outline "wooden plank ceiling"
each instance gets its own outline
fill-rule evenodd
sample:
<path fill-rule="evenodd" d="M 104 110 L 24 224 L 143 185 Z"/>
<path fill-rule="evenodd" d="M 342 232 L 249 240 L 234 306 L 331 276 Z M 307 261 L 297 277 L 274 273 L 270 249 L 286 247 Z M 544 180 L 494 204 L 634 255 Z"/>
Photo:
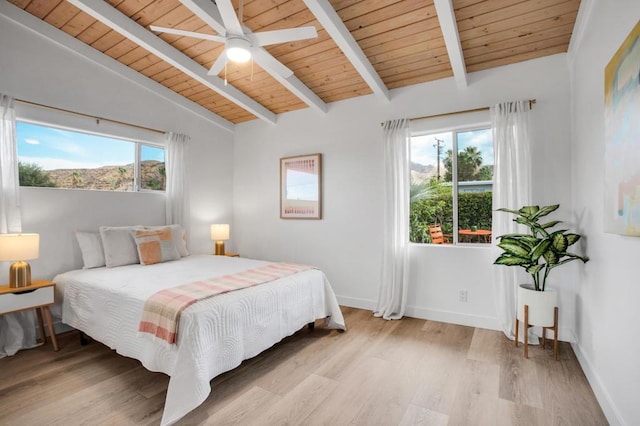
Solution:
<path fill-rule="evenodd" d="M 436 10 L 432 0 L 330 0 L 331 4 L 388 89 L 398 88 L 453 76 L 452 70 Z M 579 7 L 580 0 L 452 0 L 453 7 L 467 72 L 477 71 L 567 51 Z M 266 50 L 295 73 L 299 80 L 326 103 L 373 93 L 371 89 L 310 11 L 302 0 L 244 0 L 243 24 L 254 32 L 312 25 L 319 31 L 316 39 L 267 46 Z M 252 114 L 64 0 L 7 0 L 31 14 L 233 123 L 239 123 L 256 118 Z M 229 63 L 225 73 L 228 83 L 276 114 L 308 107 L 304 103 L 261 68 L 250 62 L 246 64 Z M 107 0 L 108 4 L 145 28 L 153 25 L 212 34 L 217 33 L 177 0 Z M 160 34 L 161 38 L 196 62 L 208 69 L 224 48 L 219 43 L 174 35 Z M 219 77 L 225 78 L 224 70 Z"/>

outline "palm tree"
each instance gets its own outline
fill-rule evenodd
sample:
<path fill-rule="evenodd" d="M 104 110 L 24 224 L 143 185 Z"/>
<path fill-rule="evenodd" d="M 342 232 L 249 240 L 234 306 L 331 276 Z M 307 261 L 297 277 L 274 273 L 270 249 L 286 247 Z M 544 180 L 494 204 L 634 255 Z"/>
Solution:
<path fill-rule="evenodd" d="M 463 151 L 469 160 L 475 167 L 477 170 L 482 164 L 483 160 L 481 152 L 479 151 L 477 147 L 473 146 L 469 146 L 467 147 L 466 147 L 464 151 Z"/>

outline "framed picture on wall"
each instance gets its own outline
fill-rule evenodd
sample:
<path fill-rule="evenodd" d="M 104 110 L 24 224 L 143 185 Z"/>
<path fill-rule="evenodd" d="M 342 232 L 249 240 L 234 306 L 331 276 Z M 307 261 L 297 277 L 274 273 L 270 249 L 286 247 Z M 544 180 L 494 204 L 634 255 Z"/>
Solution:
<path fill-rule="evenodd" d="M 280 219 L 322 219 L 322 180 L 321 153 L 314 154 L 280 158 Z"/>
<path fill-rule="evenodd" d="M 640 22 L 638 22 L 618 49 L 605 69 L 605 126 L 606 130 L 605 153 L 605 204 L 604 227 L 605 232 L 634 236 L 640 236 L 640 62 Z"/>

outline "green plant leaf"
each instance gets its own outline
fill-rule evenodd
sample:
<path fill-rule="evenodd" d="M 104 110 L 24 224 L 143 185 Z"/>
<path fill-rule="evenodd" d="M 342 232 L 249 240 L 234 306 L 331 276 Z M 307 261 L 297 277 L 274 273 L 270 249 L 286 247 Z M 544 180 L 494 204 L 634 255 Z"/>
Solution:
<path fill-rule="evenodd" d="M 531 227 L 532 223 L 530 220 L 525 217 L 520 216 L 512 220 L 515 222 L 526 226 Z"/>
<path fill-rule="evenodd" d="M 531 266 L 526 269 L 527 273 L 533 275 L 539 272 L 544 266 L 544 264 L 536 264 Z"/>
<path fill-rule="evenodd" d="M 546 206 L 536 211 L 532 219 L 536 220 L 547 215 L 551 213 L 559 208 L 559 204 L 555 204 L 555 205 Z"/>
<path fill-rule="evenodd" d="M 518 215 L 520 215 L 520 212 L 516 210 L 513 210 L 505 208 L 500 208 L 495 211 L 497 211 L 506 212 Z"/>
<path fill-rule="evenodd" d="M 568 246 L 570 246 L 576 243 L 581 237 L 580 235 L 576 234 L 567 234 L 564 236 L 566 236 L 568 244 Z"/>
<path fill-rule="evenodd" d="M 559 253 L 562 252 L 565 252 L 568 246 L 568 241 L 566 237 L 561 233 L 555 233 L 551 235 L 554 252 L 555 251 Z"/>
<path fill-rule="evenodd" d="M 571 262 L 575 260 L 582 260 L 584 264 L 585 263 L 590 259 L 586 256 L 584 257 L 576 255 L 571 255 L 572 256 L 559 262 L 555 264 L 551 265 L 548 266 L 548 269 L 552 269 L 565 264 Z M 565 253 L 565 255 L 569 255 L 568 253 Z"/>
<path fill-rule="evenodd" d="M 553 242 L 549 239 L 545 239 L 540 241 L 540 243 L 536 246 L 531 254 L 531 263 L 536 263 L 539 258 L 551 247 L 552 243 Z"/>
<path fill-rule="evenodd" d="M 559 257 L 557 253 L 556 253 L 552 250 L 547 250 L 543 255 L 546 261 L 549 265 L 554 265 L 558 263 L 559 261 Z"/>
<path fill-rule="evenodd" d="M 495 260 L 494 264 L 501 265 L 512 266 L 516 266 L 529 265 L 530 261 L 529 259 L 511 255 L 507 253 L 503 253 Z"/>
<path fill-rule="evenodd" d="M 562 223 L 562 221 L 556 220 L 554 221 L 548 222 L 540 226 L 544 229 L 547 229 L 557 225 L 557 224 Z"/>
<path fill-rule="evenodd" d="M 526 217 L 531 218 L 540 210 L 539 206 L 524 206 L 519 210 L 520 214 Z"/>
<path fill-rule="evenodd" d="M 498 246 L 508 253 L 514 256 L 521 257 L 525 258 L 529 256 L 530 252 L 529 247 L 525 245 L 520 243 L 518 239 L 502 239 Z"/>

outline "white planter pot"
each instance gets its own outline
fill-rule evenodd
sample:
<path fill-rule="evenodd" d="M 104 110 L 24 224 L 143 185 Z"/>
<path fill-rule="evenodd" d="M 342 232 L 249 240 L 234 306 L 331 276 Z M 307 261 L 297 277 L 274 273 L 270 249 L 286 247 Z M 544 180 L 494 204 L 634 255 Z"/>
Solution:
<path fill-rule="evenodd" d="M 554 327 L 554 308 L 557 307 L 557 291 L 548 288 L 544 291 L 535 291 L 534 286 L 530 284 L 522 284 L 518 286 L 517 299 L 517 319 L 524 323 L 524 305 L 528 305 L 528 325 L 544 327 Z"/>

